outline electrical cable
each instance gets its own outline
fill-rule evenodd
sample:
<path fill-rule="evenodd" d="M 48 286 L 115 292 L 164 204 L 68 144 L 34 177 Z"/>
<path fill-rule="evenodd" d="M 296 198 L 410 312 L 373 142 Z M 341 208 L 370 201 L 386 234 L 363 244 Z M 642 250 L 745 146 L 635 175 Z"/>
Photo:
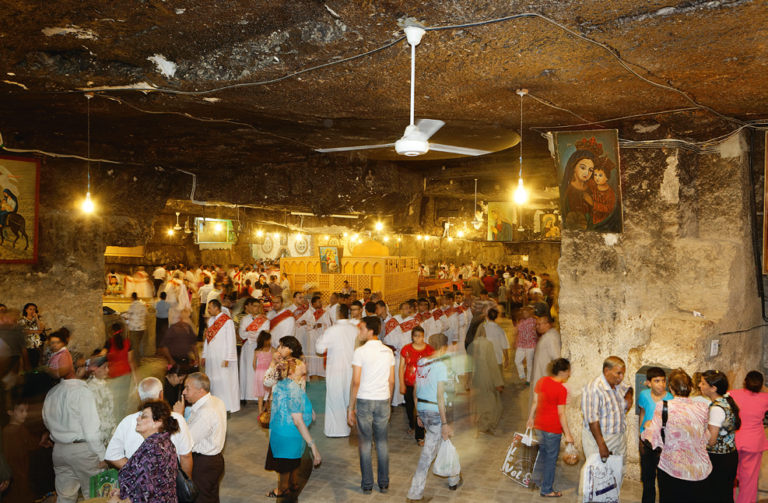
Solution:
<path fill-rule="evenodd" d="M 577 124 L 557 126 L 545 126 L 531 127 L 530 129 L 538 131 L 541 129 L 560 129 L 613 122 L 626 119 L 648 116 L 661 115 L 689 111 L 700 110 L 700 107 L 691 107 L 685 108 L 644 113 L 643 113 L 597 121 L 591 121 Z M 576 115 L 574 112 L 554 105 L 529 94 L 533 98 L 548 106 Z"/>
<path fill-rule="evenodd" d="M 91 159 L 77 155 L 53 153 L 36 149 L 19 149 L 7 147 L 4 143 L 2 133 L 0 133 L 0 149 L 10 152 L 19 153 L 34 153 L 56 158 L 72 158 L 87 161 L 100 162 L 112 164 L 119 164 L 140 166 L 144 166 L 144 164 L 140 163 L 117 161 L 106 159 Z"/>

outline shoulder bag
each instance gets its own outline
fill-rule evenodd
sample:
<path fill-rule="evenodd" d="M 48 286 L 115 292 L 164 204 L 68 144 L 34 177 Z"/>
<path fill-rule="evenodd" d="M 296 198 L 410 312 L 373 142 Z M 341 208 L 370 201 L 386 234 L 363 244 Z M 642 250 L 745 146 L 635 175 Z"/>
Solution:
<path fill-rule="evenodd" d="M 194 483 L 186 474 L 182 469 L 180 462 L 177 458 L 177 468 L 178 466 L 176 481 L 177 498 L 179 503 L 193 503 L 198 495 L 198 489 Z"/>

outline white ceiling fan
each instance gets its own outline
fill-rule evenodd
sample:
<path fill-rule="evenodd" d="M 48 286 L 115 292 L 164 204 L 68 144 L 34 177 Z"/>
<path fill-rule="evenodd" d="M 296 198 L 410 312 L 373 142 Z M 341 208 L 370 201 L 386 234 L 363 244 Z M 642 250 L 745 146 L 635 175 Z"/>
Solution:
<path fill-rule="evenodd" d="M 415 63 L 415 48 L 420 42 L 425 32 L 423 28 L 416 26 L 408 26 L 404 29 L 408 42 L 411 46 L 411 58 L 410 125 L 406 128 L 403 136 L 394 143 L 324 149 L 316 149 L 317 152 L 325 153 L 385 148 L 394 147 L 397 154 L 413 157 L 425 154 L 431 150 L 468 156 L 477 156 L 492 153 L 489 151 L 432 143 L 427 140 L 446 124 L 441 120 L 421 119 L 414 122 Z"/>

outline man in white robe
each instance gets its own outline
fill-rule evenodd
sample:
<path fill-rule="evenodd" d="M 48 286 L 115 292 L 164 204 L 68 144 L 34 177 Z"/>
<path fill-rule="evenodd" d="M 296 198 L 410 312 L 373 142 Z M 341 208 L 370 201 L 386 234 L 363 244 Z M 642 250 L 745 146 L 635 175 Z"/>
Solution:
<path fill-rule="evenodd" d="M 439 305 L 438 306 L 437 300 L 433 295 L 428 298 L 430 304 L 431 314 L 434 320 L 436 333 L 445 333 L 448 323 L 448 321 Z M 449 336 L 449 342 L 451 342 L 451 338 Z"/>
<path fill-rule="evenodd" d="M 352 377 L 352 368 L 351 364 L 355 348 L 357 336 L 357 327 L 349 321 L 349 307 L 344 305 L 339 307 L 337 322 L 323 333 L 316 342 L 315 349 L 318 353 L 327 351 L 326 382 L 326 399 L 324 432 L 327 437 L 348 437 L 351 430 L 347 422 L 347 408 L 349 404 L 349 393 Z"/>
<path fill-rule="evenodd" d="M 270 321 L 269 331 L 272 335 L 271 342 L 272 347 L 276 349 L 279 346 L 279 342 L 282 337 L 294 335 L 295 321 L 293 314 L 289 309 L 284 308 L 282 297 L 278 296 L 272 296 L 273 309 L 266 315 Z"/>
<path fill-rule="evenodd" d="M 449 345 L 448 351 L 452 356 L 452 368 L 454 373 L 458 375 L 465 375 L 466 350 L 464 345 L 466 334 L 464 327 L 465 316 L 461 308 L 454 302 L 455 298 L 453 293 L 449 292 L 442 297 L 443 327 L 443 332 L 448 338 Z"/>
<path fill-rule="evenodd" d="M 205 368 L 205 373 L 211 381 L 211 394 L 222 400 L 228 412 L 237 412 L 240 408 L 235 326 L 231 318 L 222 312 L 221 303 L 217 300 L 210 300 L 208 304 L 208 328 L 205 332 L 202 359 L 202 364 Z"/>
<path fill-rule="evenodd" d="M 429 301 L 424 298 L 420 298 L 418 302 L 418 312 L 415 316 L 420 326 L 424 329 L 425 335 L 425 340 L 429 341 L 429 336 L 439 333 L 436 328 L 436 324 L 429 310 Z"/>
<path fill-rule="evenodd" d="M 255 299 L 251 298 L 246 298 L 244 306 L 245 314 L 240 323 L 238 333 L 239 338 L 243 341 L 240 358 L 240 400 L 259 400 L 253 393 L 254 377 L 253 361 L 255 356 L 254 352 L 257 346 L 257 340 L 260 333 L 269 329 L 269 320 L 262 313 L 261 303 Z"/>
<path fill-rule="evenodd" d="M 338 294 L 334 292 L 335 293 L 331 293 L 330 299 L 330 303 L 326 310 L 332 324 L 335 324 L 338 318 L 338 311 L 339 307 L 338 300 Z"/>
<path fill-rule="evenodd" d="M 322 308 L 321 296 L 312 297 L 311 306 L 297 322 L 297 328 L 302 327 L 306 329 L 308 333 L 308 344 L 304 348 L 304 352 L 308 365 L 308 376 L 325 376 L 324 359 L 322 355 L 318 355 L 315 348 L 316 341 L 319 339 L 323 332 L 330 324 L 330 320 L 327 315 L 326 311 Z"/>
<path fill-rule="evenodd" d="M 175 303 L 180 310 L 189 309 L 191 312 L 191 305 L 187 289 L 183 281 L 182 274 L 180 271 L 176 271 L 171 279 L 166 284 L 164 291 L 166 293 L 167 301 L 172 304 Z"/>
<path fill-rule="evenodd" d="M 382 341 L 384 344 L 393 348 L 396 359 L 399 361 L 401 351 L 404 346 L 411 343 L 411 330 L 418 325 L 411 312 L 411 306 L 407 302 L 400 305 L 400 311 L 402 312 L 394 317 L 388 316 L 383 322 L 385 335 Z M 395 372 L 395 385 L 392 400 L 392 405 L 395 406 L 405 402 L 404 397 L 400 392 L 399 372 Z M 396 327 L 393 323 L 397 323 Z"/>
<path fill-rule="evenodd" d="M 309 309 L 309 305 L 302 292 L 295 292 L 293 295 L 293 303 L 286 308 L 291 311 L 295 321 L 294 328 L 294 335 L 302 346 L 305 356 L 307 353 L 309 342 L 309 331 L 306 324 L 300 324 L 301 318 L 306 314 Z"/>

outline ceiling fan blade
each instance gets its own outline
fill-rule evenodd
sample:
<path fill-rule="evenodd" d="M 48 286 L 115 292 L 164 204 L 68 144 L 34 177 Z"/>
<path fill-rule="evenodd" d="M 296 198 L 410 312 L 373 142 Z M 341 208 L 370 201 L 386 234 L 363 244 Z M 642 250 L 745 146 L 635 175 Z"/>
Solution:
<path fill-rule="evenodd" d="M 476 156 L 492 153 L 489 151 L 480 150 L 467 148 L 440 144 L 430 143 L 428 148 L 431 150 L 443 152 L 459 154 L 459 155 Z"/>
<path fill-rule="evenodd" d="M 396 144 L 391 143 L 390 144 L 376 145 L 369 145 L 361 146 L 347 147 L 324 149 L 315 149 L 317 152 L 326 153 L 348 151 L 383 148 L 392 147 Z"/>
<path fill-rule="evenodd" d="M 425 135 L 425 139 L 429 139 L 433 135 L 441 128 L 445 125 L 445 122 L 438 120 L 425 119 L 421 119 L 416 121 L 415 125 L 419 128 L 419 132 Z"/>

